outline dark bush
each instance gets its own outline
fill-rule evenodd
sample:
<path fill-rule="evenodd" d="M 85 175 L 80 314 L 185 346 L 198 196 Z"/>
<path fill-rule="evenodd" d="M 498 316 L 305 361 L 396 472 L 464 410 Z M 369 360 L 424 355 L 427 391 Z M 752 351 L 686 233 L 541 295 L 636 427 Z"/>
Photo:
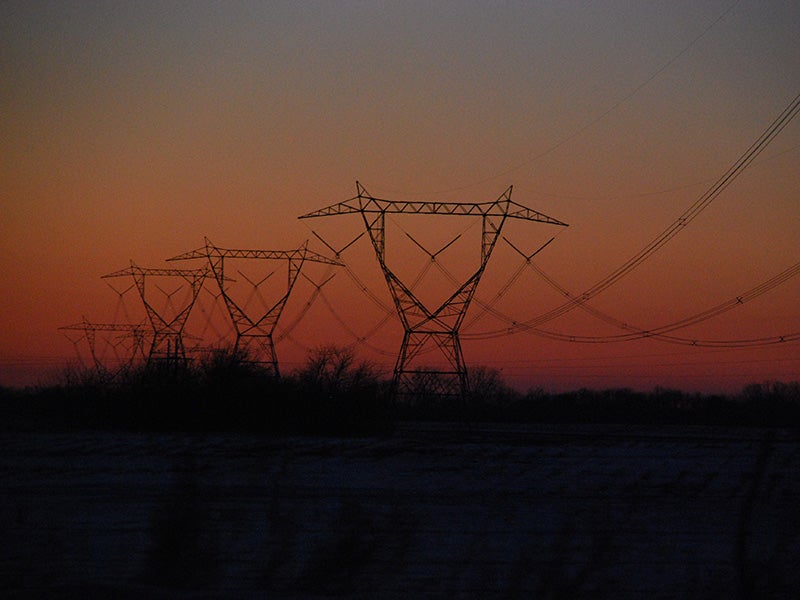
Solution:
<path fill-rule="evenodd" d="M 366 362 L 357 362 L 352 350 L 335 346 L 322 346 L 312 352 L 305 366 L 295 376 L 297 383 L 298 417 L 304 421 L 301 425 L 318 432 L 348 431 L 352 433 L 361 433 L 387 429 L 391 424 L 390 384 L 383 379 L 372 365 Z"/>

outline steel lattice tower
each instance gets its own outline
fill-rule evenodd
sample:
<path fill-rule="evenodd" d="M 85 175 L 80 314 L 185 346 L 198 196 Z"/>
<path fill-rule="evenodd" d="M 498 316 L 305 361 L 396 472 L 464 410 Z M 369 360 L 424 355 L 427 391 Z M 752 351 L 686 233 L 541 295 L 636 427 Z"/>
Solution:
<path fill-rule="evenodd" d="M 203 258 L 207 260 L 218 286 L 236 333 L 235 351 L 243 351 L 252 359 L 269 366 L 275 374 L 279 375 L 278 361 L 273 338 L 278 322 L 305 262 L 314 262 L 337 266 L 342 266 L 340 262 L 320 255 L 308 249 L 306 242 L 297 249 L 285 250 L 232 249 L 216 247 L 206 237 L 204 247 L 166 259 L 172 261 Z M 225 258 L 234 259 L 253 259 L 286 261 L 288 276 L 284 294 L 270 307 L 263 314 L 252 316 L 232 298 L 226 286 L 225 265 Z"/>
<path fill-rule="evenodd" d="M 130 267 L 102 276 L 102 278 L 129 276 L 133 278 L 151 325 L 153 338 L 147 360 L 148 364 L 156 361 L 183 362 L 187 359 L 183 340 L 183 330 L 206 277 L 212 276 L 207 268 L 186 270 L 182 269 L 144 268 L 131 262 Z M 147 299 L 145 282 L 147 277 L 180 277 L 190 285 L 191 293 L 190 300 L 173 315 L 161 314 Z"/>
<path fill-rule="evenodd" d="M 81 331 L 85 336 L 95 368 L 100 371 L 106 370 L 107 366 L 97 352 L 97 332 L 107 332 L 119 334 L 123 337 L 131 340 L 128 355 L 122 362 L 121 368 L 127 368 L 133 365 L 138 355 L 141 359 L 145 358 L 144 350 L 148 329 L 145 325 L 110 323 L 93 323 L 84 318 L 82 322 L 71 325 L 60 327 L 59 330 L 70 331 Z"/>
<path fill-rule="evenodd" d="M 357 195 L 349 200 L 302 215 L 299 219 L 348 214 L 360 214 L 370 238 L 404 331 L 403 339 L 394 370 L 394 387 L 398 394 L 412 393 L 420 388 L 433 386 L 433 392 L 439 395 L 466 395 L 470 389 L 459 334 L 460 328 L 506 219 L 511 218 L 567 226 L 563 222 L 511 201 L 512 186 L 493 202 L 476 203 L 385 200 L 371 196 L 360 183 L 356 181 Z M 482 221 L 481 256 L 477 269 L 438 307 L 430 309 L 404 284 L 387 264 L 385 249 L 385 214 L 411 214 L 479 217 Z M 422 351 L 432 346 L 445 357 L 447 367 L 441 371 L 415 366 L 415 361 Z"/>

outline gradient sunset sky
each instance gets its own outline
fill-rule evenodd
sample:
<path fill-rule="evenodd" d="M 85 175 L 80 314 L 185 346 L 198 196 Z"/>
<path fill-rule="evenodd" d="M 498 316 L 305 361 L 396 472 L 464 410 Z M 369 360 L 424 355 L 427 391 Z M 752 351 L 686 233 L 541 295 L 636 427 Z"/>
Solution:
<path fill-rule="evenodd" d="M 293 249 L 307 240 L 314 251 L 330 254 L 314 232 L 338 250 L 364 230 L 357 214 L 298 221 L 297 216 L 354 197 L 357 178 L 372 195 L 392 199 L 482 202 L 494 200 L 513 184 L 512 200 L 570 224 L 568 228 L 514 221 L 503 231 L 514 245 L 528 255 L 556 236 L 530 265 L 503 239 L 497 245 L 463 329 L 466 362 L 498 369 L 519 390 L 671 386 L 688 391 L 736 391 L 749 382 L 800 380 L 800 343 L 793 341 L 749 348 L 721 347 L 737 341 L 800 333 L 800 277 L 795 277 L 723 314 L 669 334 L 701 344 L 671 343 L 654 339 L 609 342 L 623 330 L 579 309 L 541 325 L 557 339 L 529 330 L 500 335 L 509 321 L 526 322 L 564 303 L 564 288 L 577 296 L 614 271 L 673 223 L 732 165 L 800 92 L 800 4 L 795 1 L 667 1 L 637 2 L 193 2 L 189 3 L 3 2 L 0 6 L 0 268 L 3 274 L 0 319 L 0 386 L 50 381 L 83 343 L 57 328 L 87 319 L 99 323 L 140 321 L 144 312 L 128 281 L 100 277 L 135 262 L 146 267 L 199 267 L 198 263 L 167 263 L 164 259 L 201 246 L 205 236 L 223 248 Z M 627 324 L 653 330 L 736 298 L 800 262 L 800 119 L 795 119 L 710 206 L 649 260 L 589 302 L 590 306 Z M 341 254 L 354 275 L 311 264 L 287 306 L 277 348 L 285 372 L 303 363 L 309 347 L 358 341 L 356 354 L 390 371 L 403 333 L 396 316 L 385 318 L 391 301 L 370 244 L 364 236 Z M 387 217 L 387 259 L 410 282 L 428 268 L 418 289 L 433 304 L 447 296 L 449 276 L 461 279 L 478 265 L 481 222 L 472 218 Z M 206 293 L 186 329 L 199 338 L 217 336 L 212 293 Z M 274 263 L 275 274 L 261 287 L 243 291 L 246 302 L 268 301 L 285 277 Z M 179 302 L 176 283 L 164 281 L 158 302 Z M 434 262 L 406 236 L 408 232 L 432 254 L 462 233 Z M 315 297 L 313 288 L 336 272 Z M 602 343 L 572 341 L 590 335 Z"/>

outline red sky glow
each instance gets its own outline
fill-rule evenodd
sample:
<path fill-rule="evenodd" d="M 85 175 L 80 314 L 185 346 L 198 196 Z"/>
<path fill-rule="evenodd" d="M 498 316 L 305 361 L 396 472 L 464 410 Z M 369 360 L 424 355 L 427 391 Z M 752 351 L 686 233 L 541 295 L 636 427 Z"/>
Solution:
<path fill-rule="evenodd" d="M 513 184 L 512 200 L 569 224 L 568 228 L 509 219 L 502 233 L 521 253 L 530 254 L 555 237 L 529 264 L 505 239 L 499 239 L 461 331 L 466 363 L 496 368 L 518 390 L 669 386 L 687 391 L 734 392 L 751 382 L 800 380 L 800 277 L 792 277 L 712 318 L 668 332 L 675 340 L 646 338 L 612 341 L 631 327 L 653 330 L 734 300 L 800 261 L 800 119 L 793 119 L 710 205 L 662 248 L 585 305 L 533 328 L 520 327 L 589 289 L 642 250 L 704 195 L 800 93 L 800 6 L 795 2 L 710 2 L 501 3 L 149 3 L 130 5 L 6 2 L 0 8 L 0 145 L 0 267 L 4 275 L 0 316 L 0 386 L 21 386 L 52 381 L 66 365 L 86 356 L 85 340 L 58 327 L 80 322 L 135 323 L 144 320 L 143 307 L 128 279 L 100 277 L 134 263 L 151 268 L 199 268 L 200 262 L 166 262 L 167 258 L 202 246 L 205 235 L 220 247 L 266 249 L 309 248 L 326 255 L 347 245 L 365 230 L 359 214 L 298 220 L 298 216 L 354 197 L 358 179 L 373 196 L 391 200 L 491 202 Z M 365 235 L 341 253 L 348 269 L 308 263 L 291 296 L 275 334 L 283 371 L 300 367 L 314 346 L 353 344 L 356 355 L 391 373 L 403 333 L 369 239 Z M 386 215 L 386 261 L 408 283 L 419 278 L 420 295 L 434 306 L 479 265 L 481 219 L 424 215 Z M 236 268 L 239 299 L 255 311 L 274 302 L 286 280 L 285 264 L 241 261 Z M 209 280 L 186 327 L 194 345 L 218 345 L 231 335 Z M 170 311 L 180 303 L 180 282 L 155 281 L 154 300 Z M 739 342 L 781 336 L 790 341 L 748 345 Z M 269 276 L 257 289 L 248 283 Z"/>

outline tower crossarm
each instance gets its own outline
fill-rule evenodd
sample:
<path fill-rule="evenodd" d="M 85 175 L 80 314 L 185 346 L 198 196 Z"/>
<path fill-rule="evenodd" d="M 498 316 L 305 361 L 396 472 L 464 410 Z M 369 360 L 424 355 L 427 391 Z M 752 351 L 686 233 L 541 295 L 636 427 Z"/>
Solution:
<path fill-rule="evenodd" d="M 127 276 L 137 277 L 146 275 L 149 276 L 180 276 L 188 279 L 213 277 L 213 275 L 207 268 L 197 269 L 177 269 L 155 268 L 147 268 L 141 267 L 133 263 L 129 267 L 101 276 L 101 278 L 107 278 Z"/>
<path fill-rule="evenodd" d="M 59 330 L 92 331 L 117 332 L 121 332 L 134 334 L 139 333 L 145 333 L 150 330 L 147 326 L 140 324 L 104 323 L 95 323 L 84 320 L 80 323 L 59 327 Z"/>
<path fill-rule="evenodd" d="M 208 253 L 205 248 L 200 248 L 194 250 L 177 255 L 166 259 L 168 261 L 173 261 L 195 259 L 203 259 L 208 258 Z"/>
<path fill-rule="evenodd" d="M 496 201 L 475 203 L 389 200 L 373 197 L 357 182 L 358 196 L 347 200 L 300 216 L 300 219 L 346 214 L 361 213 L 453 215 L 457 216 L 504 217 L 540 222 L 567 227 L 566 223 L 510 200 L 511 186 Z"/>
<path fill-rule="evenodd" d="M 539 212 L 509 200 L 505 202 L 505 215 L 509 218 L 540 222 L 566 227 L 568 227 L 568 224 Z M 498 216 L 503 213 L 492 213 L 486 216 Z"/>
<path fill-rule="evenodd" d="M 166 259 L 170 261 L 203 258 L 220 258 L 257 259 L 278 260 L 300 260 L 338 266 L 343 266 L 340 261 L 326 257 L 307 248 L 307 242 L 298 248 L 289 250 L 240 249 L 232 248 L 222 248 L 214 245 L 206 238 L 206 246 Z"/>

